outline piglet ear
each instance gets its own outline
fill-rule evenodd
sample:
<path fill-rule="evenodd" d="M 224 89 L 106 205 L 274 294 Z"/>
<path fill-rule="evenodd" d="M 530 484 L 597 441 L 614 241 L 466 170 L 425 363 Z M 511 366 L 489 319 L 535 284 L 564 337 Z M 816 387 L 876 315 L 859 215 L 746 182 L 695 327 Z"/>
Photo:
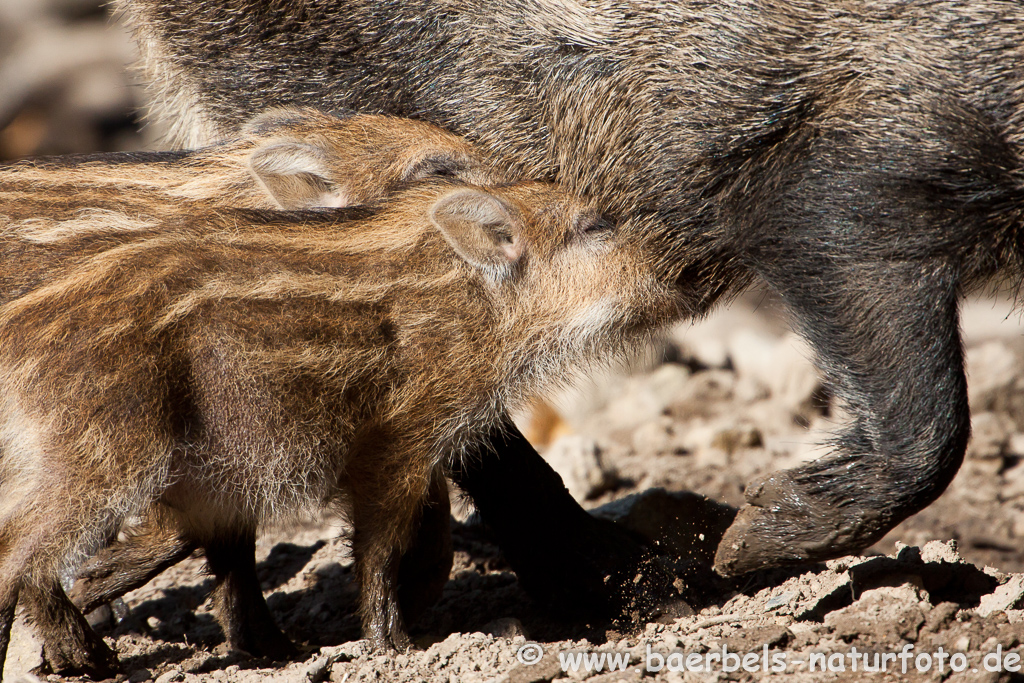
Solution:
<path fill-rule="evenodd" d="M 322 207 L 344 207 L 351 203 L 344 189 L 331 181 L 327 150 L 305 141 L 279 139 L 259 146 L 249 156 L 249 168 L 254 178 L 281 208 L 288 210 Z"/>
<path fill-rule="evenodd" d="M 430 219 L 461 258 L 474 267 L 502 276 L 507 275 L 512 265 L 520 259 L 523 253 L 522 224 L 517 212 L 497 197 L 485 191 L 476 189 L 460 189 L 444 196 L 435 203 L 430 212 Z"/>

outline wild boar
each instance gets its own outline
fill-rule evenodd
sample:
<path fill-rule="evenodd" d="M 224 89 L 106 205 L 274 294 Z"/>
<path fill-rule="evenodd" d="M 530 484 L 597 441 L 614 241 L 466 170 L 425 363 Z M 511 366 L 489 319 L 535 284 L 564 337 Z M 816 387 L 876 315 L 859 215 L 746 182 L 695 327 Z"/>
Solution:
<path fill-rule="evenodd" d="M 66 230 L 95 230 L 106 223 L 116 227 L 116 215 L 125 210 L 171 220 L 192 209 L 191 201 L 244 208 L 293 209 L 370 202 L 385 197 L 402 186 L 426 178 L 449 177 L 478 184 L 501 179 L 487 164 L 486 156 L 458 137 L 426 123 L 377 115 L 331 116 L 309 108 L 276 108 L 255 116 L 233 139 L 189 152 L 110 154 L 30 160 L 0 166 L 0 215 L 6 221 L 50 223 L 59 220 Z M 237 534 L 204 549 L 215 582 L 214 610 L 231 647 L 258 655 L 281 656 L 295 653 L 294 647 L 276 626 L 265 603 L 253 565 L 255 529 L 238 530 Z M 104 549 L 89 565 L 70 593 L 76 605 L 87 611 L 141 585 L 167 567 L 190 555 L 197 546 L 196 540 L 162 524 L 166 515 L 155 509 L 141 526 L 131 529 L 126 539 Z M 451 552 L 446 485 L 436 481 L 421 523 L 421 538 L 403 559 L 402 604 L 411 619 L 438 597 L 450 570 Z M 21 594 L 44 640 L 44 655 L 51 669 L 74 670 L 77 637 L 65 630 L 69 622 L 56 616 L 48 595 L 27 590 Z"/>
<path fill-rule="evenodd" d="M 77 640 L 66 656 L 78 670 L 102 676 L 117 662 L 60 588 L 60 567 L 118 530 L 127 518 L 161 505 L 165 523 L 209 549 L 231 545 L 264 522 L 304 509 L 336 506 L 351 518 L 364 633 L 379 647 L 404 648 L 408 643 L 396 594 L 399 565 L 433 483 L 500 422 L 502 415 L 593 362 L 615 356 L 679 316 L 678 295 L 654 277 L 646 250 L 587 204 L 545 183 L 528 182 L 486 187 L 433 178 L 410 186 L 379 207 L 300 213 L 236 210 L 196 202 L 172 217 L 128 211 L 103 213 L 89 226 L 79 218 L 7 220 L 0 235 L 0 437 L 0 646 L 5 649 L 19 593 L 28 589 Z"/>

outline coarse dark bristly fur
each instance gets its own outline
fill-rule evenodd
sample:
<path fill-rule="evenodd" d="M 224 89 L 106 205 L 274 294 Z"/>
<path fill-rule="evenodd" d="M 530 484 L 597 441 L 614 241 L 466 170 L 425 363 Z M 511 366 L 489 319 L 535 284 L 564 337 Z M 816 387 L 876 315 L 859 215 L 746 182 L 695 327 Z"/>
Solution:
<path fill-rule="evenodd" d="M 48 240 L 59 241 L 80 230 L 90 233 L 124 232 L 128 216 L 147 216 L 137 224 L 148 225 L 154 220 L 174 220 L 194 209 L 192 202 L 257 209 L 338 206 L 381 199 L 409 183 L 431 177 L 449 177 L 478 184 L 500 180 L 500 176 L 486 165 L 484 156 L 459 137 L 423 122 L 376 115 L 346 115 L 343 119 L 305 108 L 279 108 L 260 114 L 244 126 L 238 138 L 184 153 L 125 153 L 29 160 L 0 166 L 0 221 L 19 221 L 24 233 L 37 223 Z M 213 601 L 229 647 L 254 654 L 281 657 L 296 653 L 294 647 L 273 621 L 256 577 L 253 554 L 257 529 L 236 526 L 233 534 L 198 540 L 168 521 L 167 513 L 155 508 L 142 524 L 104 550 L 85 567 L 69 594 L 76 606 L 86 612 L 139 586 L 202 546 L 215 581 Z M 440 595 L 452 562 L 447 488 L 442 477 L 434 482 L 420 521 L 419 536 L 402 560 L 400 595 L 404 615 L 411 621 Z M 20 594 L 43 641 L 46 665 L 55 672 L 88 669 L 75 619 L 63 613 L 61 597 L 38 593 L 30 586 Z M 92 674 L 103 673 L 103 667 L 92 666 Z M 64 235 L 53 228 L 57 220 Z"/>
<path fill-rule="evenodd" d="M 645 250 L 584 203 L 542 182 L 483 187 L 447 180 L 427 180 L 401 191 L 375 214 L 346 220 L 336 212 L 275 213 L 223 208 L 195 202 L 175 218 L 124 212 L 69 229 L 61 219 L 7 220 L 0 231 L 0 439 L 0 610 L 4 650 L 18 594 L 26 587 L 49 602 L 38 606 L 72 618 L 87 662 L 104 662 L 110 653 L 63 594 L 57 579 L 61 567 L 159 501 L 165 522 L 210 548 L 296 510 L 337 506 L 350 516 L 364 630 L 376 645 L 402 648 L 408 644 L 397 599 L 398 563 L 435 482 L 477 439 L 539 390 L 565 381 L 594 360 L 616 356 L 680 314 L 673 291 L 655 279 Z"/>
<path fill-rule="evenodd" d="M 960 297 L 998 276 L 1020 280 L 1024 202 L 1024 6 L 1009 0 L 785 0 L 773 3 L 631 0 L 293 0 L 117 0 L 142 47 L 145 73 L 156 97 L 156 115 L 175 124 L 179 138 L 194 143 L 221 137 L 251 112 L 273 101 L 392 113 L 427 120 L 470 137 L 524 176 L 552 178 L 623 218 L 623 231 L 659 249 L 661 277 L 679 283 L 682 307 L 695 316 L 759 277 L 785 301 L 795 326 L 813 345 L 819 367 L 852 417 L 824 458 L 749 484 L 746 505 L 720 545 L 715 567 L 723 574 L 829 558 L 861 550 L 941 494 L 962 463 L 970 428 L 958 315 Z"/>

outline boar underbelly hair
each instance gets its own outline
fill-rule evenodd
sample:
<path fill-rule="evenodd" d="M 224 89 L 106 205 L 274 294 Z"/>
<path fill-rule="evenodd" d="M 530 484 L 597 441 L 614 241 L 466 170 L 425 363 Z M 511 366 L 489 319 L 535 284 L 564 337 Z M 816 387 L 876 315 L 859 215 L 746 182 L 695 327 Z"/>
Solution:
<path fill-rule="evenodd" d="M 209 501 L 208 507 L 222 509 L 220 516 L 239 517 L 247 523 L 257 524 L 298 514 L 315 514 L 338 499 L 337 482 L 342 478 L 347 452 L 343 445 L 336 445 L 337 451 L 328 456 L 324 444 L 305 437 L 295 429 L 288 433 L 277 433 L 271 447 L 260 452 L 258 457 L 245 457 L 213 451 L 201 444 L 192 444 L 175 458 L 166 487 L 173 501 L 175 485 L 184 485 L 188 496 L 193 497 L 201 490 L 203 500 Z"/>

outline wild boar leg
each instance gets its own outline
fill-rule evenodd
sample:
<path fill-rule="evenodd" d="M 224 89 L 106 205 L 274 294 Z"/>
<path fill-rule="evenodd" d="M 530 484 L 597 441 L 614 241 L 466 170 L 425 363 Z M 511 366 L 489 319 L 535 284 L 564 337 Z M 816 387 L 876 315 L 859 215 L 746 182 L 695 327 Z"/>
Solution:
<path fill-rule="evenodd" d="M 416 536 L 401 558 L 398 579 L 398 597 L 405 623 L 412 626 L 422 614 L 439 599 L 448 580 L 453 562 L 450 504 L 447 481 L 438 469 L 432 478 L 426 501 L 421 510 Z"/>
<path fill-rule="evenodd" d="M 452 471 L 453 480 L 472 497 L 484 520 L 491 526 L 505 555 L 528 592 L 540 603 L 552 605 L 557 611 L 615 617 L 627 601 L 633 572 L 646 553 L 644 544 L 612 523 L 592 517 L 571 498 L 560 478 L 509 420 L 503 430 L 496 430 L 478 452 L 467 455 Z M 139 586 L 192 552 L 195 546 L 182 540 L 175 531 L 154 527 L 100 552 L 85 568 L 85 573 L 72 589 L 71 598 L 86 611 Z M 423 511 L 417 536 L 400 563 L 399 599 L 408 624 L 438 599 L 451 567 L 450 508 L 443 480 L 432 485 L 432 493 Z M 226 633 L 239 633 L 242 626 L 229 623 L 235 611 L 228 610 L 221 621 Z M 226 600 L 227 604 L 241 604 L 240 596 Z M 552 566 L 551 557 L 562 558 Z M 622 578 L 621 586 L 616 586 L 616 577 Z M 240 585 L 232 579 L 227 586 Z"/>
<path fill-rule="evenodd" d="M 21 592 L 21 599 L 32 618 L 38 635 L 43 642 L 44 663 L 40 669 L 59 674 L 84 674 L 98 680 L 114 676 L 120 669 L 116 655 L 89 625 L 82 613 L 67 596 L 57 579 L 40 586 L 26 583 Z"/>
<path fill-rule="evenodd" d="M 43 614 L 40 628 L 55 624 L 57 633 L 41 633 L 48 642 L 46 658 L 56 671 L 64 673 L 84 673 L 98 679 L 108 678 L 119 670 L 116 656 L 90 627 L 82 614 L 68 599 L 57 578 L 57 565 L 70 548 L 75 547 L 76 538 L 95 516 L 95 500 L 86 494 L 75 498 L 58 482 L 26 477 L 22 491 L 5 491 L 14 509 L 0 524 L 0 634 L 6 651 L 13 610 L 19 597 L 24 600 L 30 614 Z"/>
<path fill-rule="evenodd" d="M 728 576 L 764 567 L 811 562 L 862 551 L 907 517 L 924 508 L 942 493 L 962 463 L 970 428 L 962 348 L 958 325 L 956 268 L 940 260 L 850 264 L 842 261 L 809 263 L 805 253 L 802 274 L 814 267 L 817 277 L 785 284 L 784 271 L 767 270 L 768 281 L 779 286 L 801 329 L 815 349 L 819 364 L 834 392 L 852 416 L 851 424 L 836 437 L 834 452 L 816 461 L 757 480 L 746 487 L 747 502 L 719 545 L 715 569 Z"/>
<path fill-rule="evenodd" d="M 353 550 L 356 574 L 360 584 L 360 612 L 364 634 L 376 648 L 406 650 L 410 645 L 398 597 L 399 566 L 402 554 L 410 545 L 426 499 L 438 475 L 434 466 L 420 457 L 418 452 L 410 456 L 409 447 L 397 446 L 392 439 L 380 439 L 380 451 L 373 457 L 361 457 L 348 468 L 352 494 Z"/>
<path fill-rule="evenodd" d="M 255 542 L 253 534 L 240 538 L 210 543 L 205 549 L 208 568 L 217 581 L 213 596 L 217 618 L 222 627 L 229 647 L 258 656 L 285 658 L 296 653 L 295 647 L 279 629 L 270 614 L 256 576 L 254 558 Z M 189 556 L 199 545 L 172 525 L 161 521 L 159 514 L 154 514 L 125 540 L 116 542 L 101 550 L 83 569 L 71 592 L 72 600 L 86 612 L 143 585 L 158 574 Z M 59 626 L 50 626 L 45 629 L 45 634 L 60 634 Z M 40 623 L 49 621 L 49 614 L 33 615 Z M 50 635 L 45 635 L 45 641 L 49 647 Z M 56 635 L 55 640 L 60 641 L 62 636 Z"/>
<path fill-rule="evenodd" d="M 75 651 L 72 645 L 83 638 L 78 615 L 72 616 L 63 600 L 69 600 L 83 615 L 147 583 L 150 579 L 191 554 L 197 546 L 171 527 L 161 525 L 156 518 L 149 518 L 124 541 L 117 541 L 102 549 L 83 566 L 76 581 L 65 598 L 61 587 L 51 588 L 49 593 L 32 590 L 27 586 L 23 594 L 23 601 L 43 643 L 44 666 L 55 672 L 76 669 L 75 658 L 67 654 Z"/>
<path fill-rule="evenodd" d="M 243 538 L 213 541 L 205 549 L 209 569 L 218 581 L 214 590 L 215 611 L 229 647 L 255 655 L 285 658 L 296 653 L 295 647 L 278 628 L 268 609 L 256 576 L 254 557 L 255 535 L 247 534 Z M 199 545 L 193 540 L 155 513 L 123 541 L 118 541 L 103 549 L 84 567 L 70 594 L 72 600 L 86 612 L 145 584 L 152 578 L 190 555 Z M 33 615 L 38 621 L 49 620 L 48 614 Z M 46 633 L 60 633 L 57 627 L 47 627 Z"/>
<path fill-rule="evenodd" d="M 256 656 L 265 656 L 276 659 L 284 659 L 297 654 L 297 650 L 276 624 L 265 601 L 255 567 L 255 531 L 248 531 L 238 536 L 222 538 L 205 544 L 207 564 L 216 581 L 213 597 L 217 619 L 223 628 L 227 643 L 231 649 L 243 651 Z"/>
<path fill-rule="evenodd" d="M 123 540 L 119 540 L 102 549 L 84 565 L 68 596 L 86 615 L 98 607 L 144 585 L 154 577 L 192 554 L 199 544 L 156 515 L 147 519 Z M 238 556 L 233 555 L 238 544 L 228 544 L 227 551 L 220 546 L 213 547 L 214 561 L 225 576 L 217 588 L 218 619 L 231 646 L 255 654 L 279 657 L 286 657 L 296 652 L 294 645 L 283 636 L 270 615 L 261 592 L 257 594 L 251 587 L 258 585 L 253 568 L 244 567 L 240 559 L 244 549 L 237 547 Z M 450 572 L 453 555 L 450 524 L 450 503 L 445 479 L 439 474 L 431 485 L 429 496 L 421 517 L 417 537 L 401 560 L 399 596 L 403 612 L 411 623 L 439 598 Z M 42 630 L 46 633 L 60 634 L 59 624 L 47 624 Z M 32 616 L 39 624 L 46 624 L 49 615 L 43 613 Z M 256 602 L 247 607 L 249 599 Z"/>
<path fill-rule="evenodd" d="M 657 594 L 661 589 L 642 583 L 655 577 L 645 574 L 640 586 L 632 583 L 645 555 L 645 548 L 638 539 L 613 523 L 592 517 L 569 495 L 560 477 L 541 457 L 511 421 L 507 420 L 478 451 L 463 458 L 452 473 L 454 481 L 471 496 L 481 515 L 497 536 L 500 547 L 526 591 L 541 604 L 552 606 L 557 613 L 618 617 L 634 593 Z"/>
<path fill-rule="evenodd" d="M 84 565 L 68 594 L 74 604 L 87 614 L 98 607 L 144 585 L 155 576 L 189 556 L 198 545 L 172 526 L 166 526 L 156 515 L 146 519 L 140 526 L 132 530 L 126 539 L 116 541 L 101 550 Z"/>

